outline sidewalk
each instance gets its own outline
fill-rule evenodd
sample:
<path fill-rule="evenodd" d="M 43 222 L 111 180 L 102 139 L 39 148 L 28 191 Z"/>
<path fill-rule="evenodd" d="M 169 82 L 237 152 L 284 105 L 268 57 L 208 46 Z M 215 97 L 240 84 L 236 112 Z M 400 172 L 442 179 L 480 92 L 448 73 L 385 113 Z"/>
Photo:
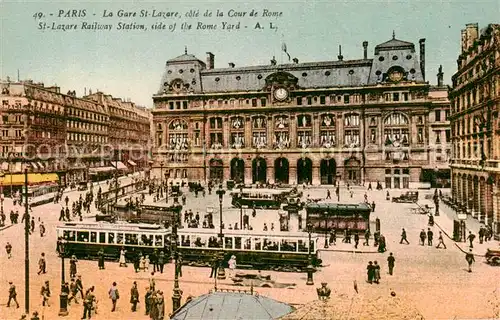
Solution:
<path fill-rule="evenodd" d="M 354 244 L 354 240 L 352 240 L 352 243 L 343 243 L 341 237 L 337 237 L 336 245 L 330 244 L 328 248 L 324 248 L 324 238 L 320 238 L 317 245 L 318 251 L 327 252 L 337 252 L 360 253 L 378 253 L 378 247 L 373 246 L 373 238 L 369 240 L 370 246 L 363 246 L 364 239 L 362 236 L 360 239 L 359 244 L 357 249 L 355 249 Z"/>
<path fill-rule="evenodd" d="M 476 237 L 473 243 L 473 251 L 474 255 L 480 256 L 484 256 L 488 248 L 498 248 L 499 244 L 499 241 L 492 240 L 487 242 L 479 243 L 479 237 L 478 233 L 481 223 L 476 219 L 472 218 L 469 214 L 465 222 L 466 228 L 466 235 L 468 235 L 470 230 Z M 453 241 L 453 232 L 454 220 L 457 220 L 457 216 L 454 210 L 446 205 L 442 202 L 440 202 L 440 216 L 434 217 L 435 223 L 438 228 L 449 238 Z M 469 251 L 469 241 L 465 242 L 453 242 L 461 251 L 465 253 Z"/>

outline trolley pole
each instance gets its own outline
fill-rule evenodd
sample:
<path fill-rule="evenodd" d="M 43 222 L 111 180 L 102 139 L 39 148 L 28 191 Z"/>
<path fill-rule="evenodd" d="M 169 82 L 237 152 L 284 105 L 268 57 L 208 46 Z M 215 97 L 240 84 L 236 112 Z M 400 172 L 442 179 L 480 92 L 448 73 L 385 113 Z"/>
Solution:
<path fill-rule="evenodd" d="M 29 169 L 25 168 L 24 173 L 25 182 L 24 180 L 25 194 L 25 312 L 28 316 L 30 309 L 29 302 L 30 304 L 29 291 L 29 263 L 30 265 L 29 258 L 29 242 L 30 222 L 28 196 L 28 170 Z"/>

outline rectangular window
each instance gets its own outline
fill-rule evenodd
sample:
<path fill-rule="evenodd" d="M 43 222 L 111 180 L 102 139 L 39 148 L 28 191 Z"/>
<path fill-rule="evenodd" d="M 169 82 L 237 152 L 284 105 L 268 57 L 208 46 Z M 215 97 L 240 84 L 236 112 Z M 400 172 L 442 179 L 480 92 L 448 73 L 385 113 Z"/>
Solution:
<path fill-rule="evenodd" d="M 187 101 L 183 101 L 182 103 L 183 105 L 183 109 L 187 109 L 188 107 L 188 102 Z"/>
<path fill-rule="evenodd" d="M 308 105 L 312 105 L 312 98 L 311 97 L 307 97 L 307 103 Z"/>
<path fill-rule="evenodd" d="M 257 99 L 252 99 L 252 107 L 257 107 Z"/>
<path fill-rule="evenodd" d="M 399 101 L 399 93 L 393 93 L 393 101 Z"/>
<path fill-rule="evenodd" d="M 451 132 L 450 130 L 446 130 L 445 132 L 446 136 L 446 141 L 448 144 L 451 140 Z"/>
<path fill-rule="evenodd" d="M 441 121 L 441 110 L 435 110 L 435 121 L 437 122 Z"/>
<path fill-rule="evenodd" d="M 370 142 L 372 143 L 376 143 L 376 129 L 371 129 L 370 136 Z"/>
<path fill-rule="evenodd" d="M 322 104 L 322 105 L 326 103 L 326 99 L 325 96 L 320 96 L 320 104 Z"/>
<path fill-rule="evenodd" d="M 181 109 L 181 102 L 179 101 L 174 102 L 176 103 L 176 109 Z"/>
<path fill-rule="evenodd" d="M 297 105 L 302 105 L 302 97 L 297 97 L 296 100 Z"/>
<path fill-rule="evenodd" d="M 418 128 L 418 132 L 417 139 L 418 143 L 423 143 L 424 141 L 423 132 L 423 128 Z"/>
<path fill-rule="evenodd" d="M 409 99 L 409 95 L 406 91 L 404 94 L 403 92 L 403 99 L 404 101 L 408 101 Z"/>
<path fill-rule="evenodd" d="M 261 106 L 264 107 L 266 106 L 266 99 L 265 98 L 261 98 Z"/>
<path fill-rule="evenodd" d="M 440 130 L 436 130 L 435 132 L 436 138 L 436 142 L 437 144 L 441 143 L 441 139 L 440 135 L 441 137 L 441 132 Z"/>
<path fill-rule="evenodd" d="M 344 95 L 344 104 L 349 104 L 350 98 L 350 96 L 348 95 Z"/>

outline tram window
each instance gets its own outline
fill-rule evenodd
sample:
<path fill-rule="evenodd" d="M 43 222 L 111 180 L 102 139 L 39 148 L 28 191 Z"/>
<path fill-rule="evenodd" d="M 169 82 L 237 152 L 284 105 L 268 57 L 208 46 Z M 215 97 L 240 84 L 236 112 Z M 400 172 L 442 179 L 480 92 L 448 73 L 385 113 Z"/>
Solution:
<path fill-rule="evenodd" d="M 274 241 L 270 241 L 269 239 L 264 239 L 264 245 L 263 250 L 274 251 L 278 251 L 278 243 Z"/>
<path fill-rule="evenodd" d="M 163 239 L 162 235 L 156 235 L 155 238 L 155 246 L 160 247 L 163 245 Z"/>
<path fill-rule="evenodd" d="M 74 231 L 64 231 L 63 236 L 65 240 L 70 241 L 75 241 L 76 239 L 75 237 L 76 235 Z"/>
<path fill-rule="evenodd" d="M 108 244 L 114 244 L 115 242 L 115 234 L 113 233 L 108 233 Z"/>
<path fill-rule="evenodd" d="M 234 239 L 230 238 L 225 238 L 225 249 L 233 249 L 233 242 L 232 240 Z"/>
<path fill-rule="evenodd" d="M 249 238 L 248 237 L 245 241 L 244 245 L 244 249 L 247 250 L 251 250 L 251 239 Z"/>
<path fill-rule="evenodd" d="M 308 252 L 307 244 L 307 240 L 298 240 L 298 251 L 301 252 Z"/>
<path fill-rule="evenodd" d="M 99 232 L 99 243 L 106 243 L 106 233 L 102 232 Z"/>
<path fill-rule="evenodd" d="M 137 234 L 130 234 L 126 233 L 125 236 L 125 244 L 138 245 L 138 239 Z"/>
<path fill-rule="evenodd" d="M 91 232 L 90 235 L 90 242 L 95 243 L 97 242 L 97 232 Z"/>
<path fill-rule="evenodd" d="M 297 251 L 297 244 L 298 243 L 285 240 L 282 240 L 281 245 L 281 251 L 286 251 L 293 252 Z"/>
<path fill-rule="evenodd" d="M 235 237 L 234 240 L 235 238 L 235 242 L 234 249 L 241 249 L 242 245 L 242 238 L 240 237 Z"/>
<path fill-rule="evenodd" d="M 190 247 L 190 235 L 181 235 L 181 246 L 183 246 Z"/>
<path fill-rule="evenodd" d="M 85 231 L 78 231 L 77 234 L 77 241 L 80 242 L 88 242 L 89 240 L 89 232 Z"/>
<path fill-rule="evenodd" d="M 153 244 L 153 236 L 151 235 L 141 235 L 141 238 L 139 244 L 145 246 L 152 246 Z"/>
<path fill-rule="evenodd" d="M 261 239 L 259 238 L 254 238 L 254 249 L 257 250 L 262 250 L 262 246 Z"/>
<path fill-rule="evenodd" d="M 124 238 L 123 233 L 118 233 L 117 236 L 117 244 L 123 244 L 124 240 Z"/>
<path fill-rule="evenodd" d="M 216 248 L 220 247 L 220 245 L 218 239 L 215 237 L 213 236 L 209 238 L 208 245 L 209 248 Z"/>

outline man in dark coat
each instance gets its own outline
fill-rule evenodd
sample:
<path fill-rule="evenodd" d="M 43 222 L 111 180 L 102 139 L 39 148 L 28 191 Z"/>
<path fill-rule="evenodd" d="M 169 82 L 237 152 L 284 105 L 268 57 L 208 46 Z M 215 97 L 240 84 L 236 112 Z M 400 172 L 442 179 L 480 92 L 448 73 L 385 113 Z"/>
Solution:
<path fill-rule="evenodd" d="M 407 235 L 405 229 L 403 228 L 402 230 L 400 244 L 402 244 L 404 240 L 407 243 L 405 244 L 409 244 L 409 243 L 407 239 Z"/>
<path fill-rule="evenodd" d="M 433 244 L 432 245 L 433 237 L 433 233 L 431 229 L 429 227 L 427 233 L 428 246 L 432 246 Z"/>
<path fill-rule="evenodd" d="M 103 269 L 105 269 L 104 264 L 105 257 L 104 254 L 104 250 L 102 249 L 100 249 L 98 253 L 98 266 L 100 270 Z"/>
<path fill-rule="evenodd" d="M 373 282 L 374 274 L 374 268 L 372 262 L 373 261 L 369 261 L 368 265 L 367 266 L 367 273 L 368 283 L 372 284 L 371 283 Z"/>
<path fill-rule="evenodd" d="M 219 261 L 217 256 L 215 254 L 212 259 L 211 266 L 211 271 L 210 278 L 214 277 L 214 279 L 217 275 L 217 271 L 219 266 Z"/>
<path fill-rule="evenodd" d="M 136 281 L 134 281 L 131 290 L 131 294 L 130 303 L 132 304 L 131 309 L 132 312 L 135 312 L 137 308 L 137 304 L 139 303 L 139 294 Z"/>
<path fill-rule="evenodd" d="M 393 275 L 393 271 L 395 263 L 395 259 L 392 252 L 391 252 L 388 258 L 387 259 L 388 263 L 389 275 Z"/>
<path fill-rule="evenodd" d="M 158 263 L 160 272 L 163 273 L 164 266 L 165 262 L 165 255 L 163 251 L 160 251 L 158 258 Z"/>
<path fill-rule="evenodd" d="M 150 256 L 150 263 L 153 264 L 153 272 L 155 272 L 159 271 L 159 269 L 157 265 L 157 261 L 158 255 L 157 249 L 156 248 Z"/>
<path fill-rule="evenodd" d="M 420 233 L 420 243 L 423 247 L 425 245 L 426 233 L 423 228 Z"/>
<path fill-rule="evenodd" d="M 475 262 L 474 256 L 472 252 L 472 249 L 469 249 L 469 251 L 466 255 L 465 258 L 468 264 L 468 272 L 472 272 L 471 265 L 472 267 L 473 262 Z"/>

